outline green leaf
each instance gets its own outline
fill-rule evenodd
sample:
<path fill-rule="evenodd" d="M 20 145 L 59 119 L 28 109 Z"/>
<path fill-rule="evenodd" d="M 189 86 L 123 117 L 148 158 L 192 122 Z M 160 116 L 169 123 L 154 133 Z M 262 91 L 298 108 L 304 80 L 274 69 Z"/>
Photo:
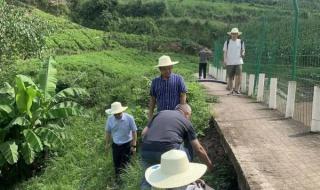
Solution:
<path fill-rule="evenodd" d="M 12 107 L 8 105 L 0 105 L 0 112 L 3 112 L 7 114 L 8 116 L 12 111 Z"/>
<path fill-rule="evenodd" d="M 48 124 L 46 127 L 55 131 L 55 132 L 59 137 L 61 139 L 65 139 L 65 137 L 64 128 L 57 124 Z"/>
<path fill-rule="evenodd" d="M 43 65 L 42 69 L 40 72 L 39 78 L 40 84 L 40 88 L 44 93 L 45 100 L 47 100 L 52 97 L 55 93 L 56 85 L 57 81 L 56 74 L 57 76 L 57 71 L 54 67 L 53 65 L 55 62 L 53 58 L 51 56 Z"/>
<path fill-rule="evenodd" d="M 57 93 L 54 97 L 54 102 L 60 102 L 58 101 L 66 99 L 71 98 L 75 98 L 83 96 L 89 96 L 89 95 L 85 89 L 81 88 L 67 88 Z"/>
<path fill-rule="evenodd" d="M 11 127 L 16 125 L 21 126 L 28 126 L 30 125 L 30 121 L 23 117 L 18 117 L 16 118 L 9 123 L 5 128 L 7 129 Z"/>
<path fill-rule="evenodd" d="M 21 79 L 21 80 L 24 84 L 24 86 L 36 86 L 36 85 L 30 77 L 23 75 L 17 75 L 16 77 L 20 79 Z"/>
<path fill-rule="evenodd" d="M 84 116 L 84 112 L 81 110 L 83 110 L 81 106 L 75 102 L 69 101 L 65 101 L 67 102 L 64 102 L 57 104 L 51 108 L 50 108 L 46 114 L 46 118 L 50 119 L 54 119 L 65 118 L 72 116 Z"/>
<path fill-rule="evenodd" d="M 17 163 L 18 159 L 18 147 L 15 142 L 11 141 L 7 141 L 7 142 L 0 144 L 0 151 L 6 160 L 9 164 L 13 164 Z"/>
<path fill-rule="evenodd" d="M 58 147 L 63 145 L 62 141 L 57 132 L 53 129 L 46 128 L 44 127 L 39 127 L 41 128 L 37 128 L 35 131 L 39 136 L 43 142 L 43 144 L 51 148 Z"/>
<path fill-rule="evenodd" d="M 4 142 L 5 137 L 8 131 L 4 129 L 1 129 L 0 127 L 0 145 L 3 141 Z"/>
<path fill-rule="evenodd" d="M 0 89 L 0 94 L 7 94 L 13 97 L 14 97 L 14 89 L 9 83 L 5 82 L 4 85 L 4 87 Z"/>
<path fill-rule="evenodd" d="M 35 157 L 35 153 L 32 147 L 29 143 L 24 142 L 22 145 L 21 150 L 22 156 L 27 164 L 31 164 L 34 161 Z"/>
<path fill-rule="evenodd" d="M 38 92 L 38 90 L 36 86 L 30 78 L 23 75 L 17 75 L 16 78 L 16 102 L 18 109 L 20 112 L 21 113 L 28 113 L 28 114 L 31 118 L 31 112 L 30 110 L 35 97 L 37 96 Z"/>
<path fill-rule="evenodd" d="M 6 160 L 2 154 L 0 152 L 0 167 L 4 165 L 6 162 Z"/>
<path fill-rule="evenodd" d="M 26 143 L 27 141 L 36 152 L 39 152 L 43 150 L 43 146 L 41 141 L 39 137 L 31 130 L 28 129 L 23 131 L 24 137 L 25 135 Z"/>
<path fill-rule="evenodd" d="M 37 96 L 38 92 L 36 88 L 33 87 L 35 86 L 31 86 L 27 87 L 26 91 L 28 95 L 27 102 L 27 112 L 30 118 L 32 117 L 32 114 L 30 110 L 35 97 Z"/>
<path fill-rule="evenodd" d="M 16 98 L 15 96 L 17 107 L 20 113 L 25 113 L 27 111 L 27 107 L 28 95 L 26 91 L 26 89 L 24 83 L 21 78 L 20 79 L 17 75 L 16 80 Z"/>

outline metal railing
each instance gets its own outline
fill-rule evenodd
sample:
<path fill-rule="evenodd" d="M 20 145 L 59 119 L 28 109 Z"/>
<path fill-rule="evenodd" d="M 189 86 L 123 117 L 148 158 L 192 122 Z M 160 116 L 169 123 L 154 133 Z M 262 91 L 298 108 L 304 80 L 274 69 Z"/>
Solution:
<path fill-rule="evenodd" d="M 258 79 L 260 72 L 265 74 L 263 98 L 262 102 L 268 104 L 269 100 L 270 86 L 270 78 L 277 78 L 278 82 L 277 89 L 277 108 L 281 113 L 285 114 L 287 109 L 288 85 L 288 81 L 296 81 L 296 88 L 294 110 L 292 117 L 307 126 L 311 126 L 312 114 L 312 107 L 314 90 L 314 86 L 320 85 L 320 22 L 319 23 L 320 14 L 313 9 L 320 4 L 313 1 L 301 0 L 293 0 L 291 1 L 279 0 L 272 12 L 263 13 L 260 17 L 244 24 L 230 24 L 230 26 L 238 27 L 243 33 L 241 37 L 245 44 L 246 50 L 246 56 L 244 60 L 243 71 L 247 73 L 247 87 L 248 85 L 249 74 L 255 74 L 253 97 L 257 97 Z M 222 48 L 225 41 L 228 37 L 224 36 L 214 42 L 215 57 L 211 67 L 216 68 L 210 70 L 216 70 L 223 69 L 222 63 L 223 55 Z M 226 28 L 226 32 L 230 30 L 230 28 Z"/>

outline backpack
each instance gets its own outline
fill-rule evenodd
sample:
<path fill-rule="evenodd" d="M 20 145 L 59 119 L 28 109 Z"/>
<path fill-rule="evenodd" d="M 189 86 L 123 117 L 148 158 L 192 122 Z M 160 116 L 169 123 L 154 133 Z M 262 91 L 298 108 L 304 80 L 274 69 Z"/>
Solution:
<path fill-rule="evenodd" d="M 241 47 L 241 52 L 243 49 L 243 43 L 244 43 L 242 39 L 240 39 Z M 226 40 L 227 44 L 226 43 L 227 47 L 227 51 L 228 50 L 228 46 L 230 42 L 231 39 Z"/>

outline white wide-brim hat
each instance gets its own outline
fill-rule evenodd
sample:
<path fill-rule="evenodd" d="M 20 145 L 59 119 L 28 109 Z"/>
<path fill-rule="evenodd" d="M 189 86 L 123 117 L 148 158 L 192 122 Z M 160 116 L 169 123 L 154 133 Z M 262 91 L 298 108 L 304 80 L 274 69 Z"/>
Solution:
<path fill-rule="evenodd" d="M 190 163 L 185 152 L 180 150 L 171 150 L 161 155 L 161 164 L 154 165 L 148 168 L 145 173 L 145 177 L 148 183 L 150 183 L 152 187 L 159 188 L 175 188 L 184 186 L 190 184 L 198 179 L 206 172 L 207 166 L 203 164 L 194 163 Z"/>
<path fill-rule="evenodd" d="M 237 33 L 239 35 L 243 34 L 241 33 L 243 32 L 240 32 L 238 28 L 231 28 L 233 29 L 229 32 L 226 33 L 229 35 L 231 35 L 233 33 Z"/>
<path fill-rule="evenodd" d="M 121 103 L 119 102 L 115 102 L 111 104 L 111 108 L 104 111 L 108 114 L 117 114 L 122 112 L 126 110 L 128 107 L 122 107 Z"/>
<path fill-rule="evenodd" d="M 157 67 L 164 67 L 174 65 L 180 62 L 176 61 L 171 61 L 171 58 L 168 56 L 164 55 L 160 57 L 158 61 L 158 65 L 154 66 Z"/>

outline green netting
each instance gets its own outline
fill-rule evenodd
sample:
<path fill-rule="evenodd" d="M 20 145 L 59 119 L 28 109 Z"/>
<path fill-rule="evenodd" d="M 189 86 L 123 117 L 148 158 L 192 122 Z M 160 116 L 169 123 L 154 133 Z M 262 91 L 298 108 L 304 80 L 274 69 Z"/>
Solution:
<path fill-rule="evenodd" d="M 256 85 L 259 73 L 265 73 L 266 77 L 265 86 L 265 102 L 267 102 L 268 97 L 266 93 L 268 93 L 270 77 L 278 78 L 278 109 L 284 113 L 285 107 L 288 81 L 292 80 L 297 81 L 297 85 L 295 118 L 308 125 L 310 124 L 312 107 L 313 89 L 315 85 L 320 85 L 320 24 L 319 1 L 313 0 L 279 0 L 274 2 L 271 10 L 261 12 L 260 16 L 245 23 L 229 23 L 230 28 L 226 28 L 226 33 L 233 27 L 237 27 L 244 33 L 241 37 L 245 43 L 246 51 L 246 55 L 243 67 L 243 71 L 249 74 L 255 74 L 256 78 L 255 83 Z M 214 66 L 221 67 L 223 42 L 229 37 L 226 35 L 215 41 L 215 53 Z M 295 3 L 298 6 L 296 10 Z M 256 94 L 257 88 L 254 89 Z"/>

